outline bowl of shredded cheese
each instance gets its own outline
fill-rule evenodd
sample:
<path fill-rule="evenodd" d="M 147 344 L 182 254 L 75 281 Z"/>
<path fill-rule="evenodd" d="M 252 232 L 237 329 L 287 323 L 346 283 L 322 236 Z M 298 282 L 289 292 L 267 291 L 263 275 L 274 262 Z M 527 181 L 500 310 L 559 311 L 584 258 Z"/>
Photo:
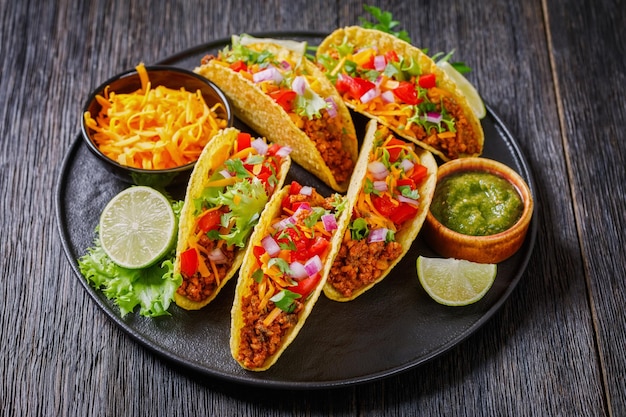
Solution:
<path fill-rule="evenodd" d="M 233 125 L 233 116 L 229 102 L 223 92 L 209 80 L 191 71 L 182 68 L 163 66 L 146 66 L 139 64 L 134 70 L 130 70 L 109 79 L 91 93 L 83 109 L 81 120 L 83 137 L 89 149 L 113 175 L 126 182 L 139 185 L 162 186 L 186 182 L 203 148 L 219 131 Z"/>

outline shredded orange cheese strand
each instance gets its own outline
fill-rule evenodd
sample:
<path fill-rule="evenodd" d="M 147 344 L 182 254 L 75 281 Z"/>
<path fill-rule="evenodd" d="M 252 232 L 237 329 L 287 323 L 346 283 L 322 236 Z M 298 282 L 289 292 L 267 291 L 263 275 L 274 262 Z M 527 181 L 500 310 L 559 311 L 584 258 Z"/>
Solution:
<path fill-rule="evenodd" d="M 196 161 L 203 148 L 218 131 L 227 126 L 227 120 L 218 117 L 217 113 L 221 102 L 209 109 L 200 91 L 190 92 L 183 88 L 176 90 L 161 86 L 152 89 L 144 64 L 136 66 L 142 86 L 140 90 L 126 94 L 118 94 L 105 88 L 104 95 L 95 97 L 102 109 L 94 119 L 90 112 L 85 112 L 84 117 L 87 127 L 95 132 L 93 138 L 100 150 L 108 157 L 122 165 L 146 169 L 168 169 Z"/>

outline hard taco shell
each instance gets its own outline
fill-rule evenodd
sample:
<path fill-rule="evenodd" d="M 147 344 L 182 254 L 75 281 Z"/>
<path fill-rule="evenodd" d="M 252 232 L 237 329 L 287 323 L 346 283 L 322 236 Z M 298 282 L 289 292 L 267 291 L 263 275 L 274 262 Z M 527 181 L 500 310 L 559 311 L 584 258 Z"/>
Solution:
<path fill-rule="evenodd" d="M 216 63 L 212 60 L 198 67 L 194 71 L 214 82 L 225 93 L 232 103 L 235 115 L 259 134 L 265 137 L 270 141 L 289 146 L 293 149 L 291 155 L 292 159 L 305 169 L 319 178 L 333 189 L 342 192 L 346 190 L 349 180 L 338 183 L 332 173 L 312 139 L 307 136 L 305 132 L 298 128 L 283 108 L 251 81 L 225 66 Z M 301 71 L 310 74 L 319 81 L 319 88 L 317 92 L 323 98 L 332 97 L 337 106 L 337 117 L 341 118 L 345 132 L 342 142 L 343 149 L 347 151 L 354 163 L 357 159 L 358 147 L 355 129 L 349 111 L 332 85 L 315 65 L 303 56 L 293 60 L 300 61 Z M 295 54 L 294 52 L 275 44 L 264 43 L 262 48 L 278 55 Z"/>
<path fill-rule="evenodd" d="M 180 216 L 176 253 L 176 258 L 174 264 L 174 273 L 181 273 L 180 254 L 186 249 L 188 240 L 194 231 L 195 220 L 194 209 L 194 200 L 202 194 L 205 184 L 216 170 L 221 168 L 224 163 L 230 156 L 235 142 L 240 131 L 232 127 L 220 131 L 204 148 L 195 166 L 188 183 L 182 210 Z M 196 310 L 205 306 L 215 298 L 226 283 L 237 271 L 244 257 L 245 248 L 239 248 L 233 262 L 232 266 L 210 297 L 199 302 L 193 301 L 182 295 L 175 293 L 174 300 L 179 307 L 188 310 Z M 282 187 L 290 167 L 290 159 L 288 155 L 283 159 L 277 175 L 278 182 L 275 188 L 275 193 Z"/>
<path fill-rule="evenodd" d="M 463 94 L 454 81 L 428 56 L 418 48 L 392 35 L 373 29 L 367 29 L 356 26 L 337 29 L 322 41 L 317 50 L 317 56 L 324 54 L 347 41 L 357 49 L 368 46 L 375 46 L 379 52 L 394 51 L 400 56 L 411 58 L 418 63 L 422 73 L 434 73 L 438 82 L 438 87 L 448 92 L 462 109 L 465 117 L 479 144 L 480 152 L 469 154 L 460 154 L 461 157 L 477 156 L 482 153 L 484 141 L 484 133 L 480 121 L 472 110 Z M 383 118 L 360 110 L 352 103 L 345 101 L 347 106 L 387 126 L 400 136 L 415 143 L 440 157 L 445 161 L 452 159 L 442 149 L 438 149 L 422 141 L 418 140 L 406 131 L 391 125 Z"/>
<path fill-rule="evenodd" d="M 354 291 L 351 296 L 346 297 L 338 291 L 327 281 L 323 289 L 325 296 L 333 300 L 343 302 L 350 301 L 367 291 L 383 280 L 408 251 L 416 238 L 424 222 L 430 206 L 436 186 L 438 166 L 432 154 L 425 150 L 416 150 L 422 165 L 426 167 L 428 172 L 427 178 L 419 188 L 419 207 L 417 215 L 411 220 L 404 223 L 401 229 L 395 233 L 396 241 L 402 245 L 402 252 L 375 281 Z M 373 119 L 367 125 L 364 140 L 359 158 L 348 190 L 349 200 L 349 208 L 351 213 L 365 182 L 370 153 L 372 152 L 375 139 L 375 135 L 378 125 L 377 121 Z"/>
<path fill-rule="evenodd" d="M 244 319 L 242 309 L 242 299 L 251 293 L 250 285 L 253 281 L 252 274 L 256 267 L 256 261 L 252 248 L 256 245 L 260 245 L 261 239 L 268 234 L 274 218 L 280 213 L 282 200 L 289 194 L 289 186 L 285 186 L 282 190 L 274 195 L 264 211 L 251 237 L 240 271 L 235 293 L 235 297 L 231 313 L 231 326 L 230 347 L 233 358 L 239 362 L 242 367 L 254 371 L 264 371 L 273 365 L 288 346 L 293 342 L 312 310 L 320 295 L 329 273 L 334 259 L 339 249 L 342 237 L 350 218 L 348 209 L 344 209 L 337 221 L 337 228 L 330 242 L 330 250 L 326 258 L 320 281 L 317 286 L 308 297 L 305 302 L 304 308 L 300 311 L 297 324 L 289 329 L 281 342 L 281 346 L 274 354 L 267 358 L 263 366 L 256 368 L 247 368 L 237 360 L 241 341 L 241 330 L 244 324 Z"/>

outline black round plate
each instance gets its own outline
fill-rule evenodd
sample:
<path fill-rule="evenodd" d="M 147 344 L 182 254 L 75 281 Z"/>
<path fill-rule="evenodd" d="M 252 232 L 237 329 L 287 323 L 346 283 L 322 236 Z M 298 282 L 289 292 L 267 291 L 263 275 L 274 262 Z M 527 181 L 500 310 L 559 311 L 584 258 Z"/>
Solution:
<path fill-rule="evenodd" d="M 261 373 L 245 371 L 231 358 L 229 346 L 230 314 L 236 279 L 231 280 L 214 301 L 201 311 L 185 311 L 172 304 L 170 317 L 146 318 L 134 313 L 121 318 L 117 307 L 98 290 L 90 286 L 79 272 L 77 261 L 93 243 L 94 233 L 101 211 L 109 200 L 128 185 L 116 179 L 103 169 L 78 136 L 66 156 L 57 185 L 57 219 L 64 250 L 79 281 L 94 300 L 112 320 L 138 342 L 166 358 L 199 373 L 232 381 L 273 388 L 308 389 L 346 386 L 380 379 L 415 367 L 447 351 L 481 327 L 501 306 L 511 293 L 523 275 L 534 246 L 537 230 L 536 214 L 533 219 L 523 247 L 511 258 L 499 264 L 497 277 L 492 288 L 482 300 L 467 307 L 448 307 L 437 304 L 422 289 L 417 278 L 415 263 L 418 255 L 437 256 L 418 237 L 408 253 L 383 282 L 353 301 L 346 303 L 333 302 L 321 296 L 301 332 L 272 368 Z M 528 165 L 515 140 L 493 110 L 488 107 L 488 115 L 481 121 L 486 135 L 483 156 L 501 161 L 516 170 L 528 183 L 535 198 L 534 184 Z M 159 63 L 194 69 L 205 54 L 213 53 L 230 43 L 230 39 L 220 39 L 182 52 Z M 315 45 L 326 35 L 315 32 L 256 33 L 260 37 L 277 37 L 306 40 Z M 330 192 L 315 177 L 294 163 L 289 177 Z M 168 190 L 174 198 L 184 199 L 184 186 Z M 363 127 L 363 119 L 355 115 L 355 125 Z M 236 126 L 246 129 L 240 122 Z"/>

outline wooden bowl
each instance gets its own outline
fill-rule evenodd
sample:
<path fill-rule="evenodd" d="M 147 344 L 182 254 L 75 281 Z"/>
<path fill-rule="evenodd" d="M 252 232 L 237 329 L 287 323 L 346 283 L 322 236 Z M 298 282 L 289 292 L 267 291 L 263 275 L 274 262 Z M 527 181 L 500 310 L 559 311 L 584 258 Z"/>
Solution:
<path fill-rule="evenodd" d="M 524 241 L 533 213 L 533 199 L 529 188 L 525 181 L 513 170 L 502 163 L 489 159 L 477 157 L 461 158 L 447 162 L 440 166 L 438 172 L 438 185 L 448 175 L 469 171 L 480 171 L 494 174 L 510 182 L 518 192 L 523 202 L 523 208 L 520 218 L 507 230 L 494 234 L 482 236 L 476 236 L 460 233 L 445 226 L 429 211 L 424 224 L 422 233 L 429 246 L 440 255 L 449 258 L 464 259 L 475 262 L 484 263 L 498 263 L 508 258 L 520 249 Z"/>

